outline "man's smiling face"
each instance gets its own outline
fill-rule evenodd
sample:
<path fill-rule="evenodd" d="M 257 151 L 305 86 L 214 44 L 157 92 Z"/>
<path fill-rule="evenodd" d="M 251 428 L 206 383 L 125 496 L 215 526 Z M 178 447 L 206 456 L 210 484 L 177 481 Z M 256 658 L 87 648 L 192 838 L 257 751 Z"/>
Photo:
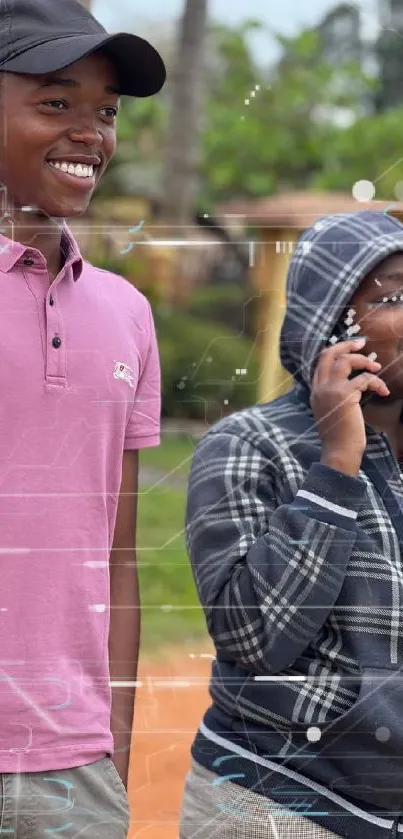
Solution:
<path fill-rule="evenodd" d="M 116 72 L 110 60 L 98 51 L 64 69 L 45 76 L 18 75 L 9 73 L 3 73 L 0 103 L 1 133 L 0 162 L 0 181 L 7 189 L 9 205 L 19 208 L 26 205 L 37 207 L 50 217 L 70 218 L 80 215 L 86 210 L 96 186 L 99 182 L 116 148 L 116 120 L 119 104 L 119 96 Z"/>

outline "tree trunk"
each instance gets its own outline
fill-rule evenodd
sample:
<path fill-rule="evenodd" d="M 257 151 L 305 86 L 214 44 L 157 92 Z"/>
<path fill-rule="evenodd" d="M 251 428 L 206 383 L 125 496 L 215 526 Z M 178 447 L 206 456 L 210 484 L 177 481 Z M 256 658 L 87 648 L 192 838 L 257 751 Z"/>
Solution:
<path fill-rule="evenodd" d="M 185 0 L 185 9 L 180 25 L 177 47 L 176 61 L 171 78 L 171 107 L 164 158 L 162 205 L 162 216 L 169 224 L 184 225 L 190 224 L 193 218 L 199 178 L 197 173 L 204 83 L 204 47 L 206 38 L 208 11 L 208 0 Z"/>

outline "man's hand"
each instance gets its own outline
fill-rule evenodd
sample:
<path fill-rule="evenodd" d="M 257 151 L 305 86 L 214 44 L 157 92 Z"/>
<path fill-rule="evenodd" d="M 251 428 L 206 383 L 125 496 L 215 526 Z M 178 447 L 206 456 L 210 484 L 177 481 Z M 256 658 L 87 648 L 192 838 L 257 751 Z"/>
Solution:
<path fill-rule="evenodd" d="M 129 762 L 130 760 L 130 743 L 126 747 L 116 748 L 112 757 L 112 760 L 117 771 L 127 791 L 128 787 Z"/>

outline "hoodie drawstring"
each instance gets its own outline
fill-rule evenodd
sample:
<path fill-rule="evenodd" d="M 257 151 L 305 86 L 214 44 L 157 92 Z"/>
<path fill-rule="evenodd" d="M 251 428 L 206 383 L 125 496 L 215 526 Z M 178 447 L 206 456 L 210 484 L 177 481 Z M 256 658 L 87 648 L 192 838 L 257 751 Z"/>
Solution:
<path fill-rule="evenodd" d="M 390 839 L 398 839 L 399 833 L 399 827 L 400 819 L 402 818 L 403 814 L 403 810 L 401 810 L 399 814 L 396 817 L 393 822 L 390 835 Z M 403 806 L 402 804 L 401 807 Z"/>

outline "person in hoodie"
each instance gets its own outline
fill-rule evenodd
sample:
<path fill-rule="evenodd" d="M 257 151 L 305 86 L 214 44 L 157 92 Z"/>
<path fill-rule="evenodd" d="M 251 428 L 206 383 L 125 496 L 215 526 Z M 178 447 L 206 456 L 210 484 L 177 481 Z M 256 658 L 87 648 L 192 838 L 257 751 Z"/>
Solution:
<path fill-rule="evenodd" d="M 216 653 L 210 683 L 211 701 L 192 744 L 191 767 L 186 778 L 180 822 L 180 839 L 297 839 L 386 839 L 403 835 L 403 570 L 401 552 L 403 541 L 403 225 L 395 218 L 374 211 L 325 217 L 302 235 L 291 262 L 287 280 L 287 306 L 280 339 L 281 363 L 294 377 L 293 390 L 278 399 L 234 414 L 217 423 L 197 446 L 191 470 L 187 510 L 187 541 L 196 584 Z"/>

